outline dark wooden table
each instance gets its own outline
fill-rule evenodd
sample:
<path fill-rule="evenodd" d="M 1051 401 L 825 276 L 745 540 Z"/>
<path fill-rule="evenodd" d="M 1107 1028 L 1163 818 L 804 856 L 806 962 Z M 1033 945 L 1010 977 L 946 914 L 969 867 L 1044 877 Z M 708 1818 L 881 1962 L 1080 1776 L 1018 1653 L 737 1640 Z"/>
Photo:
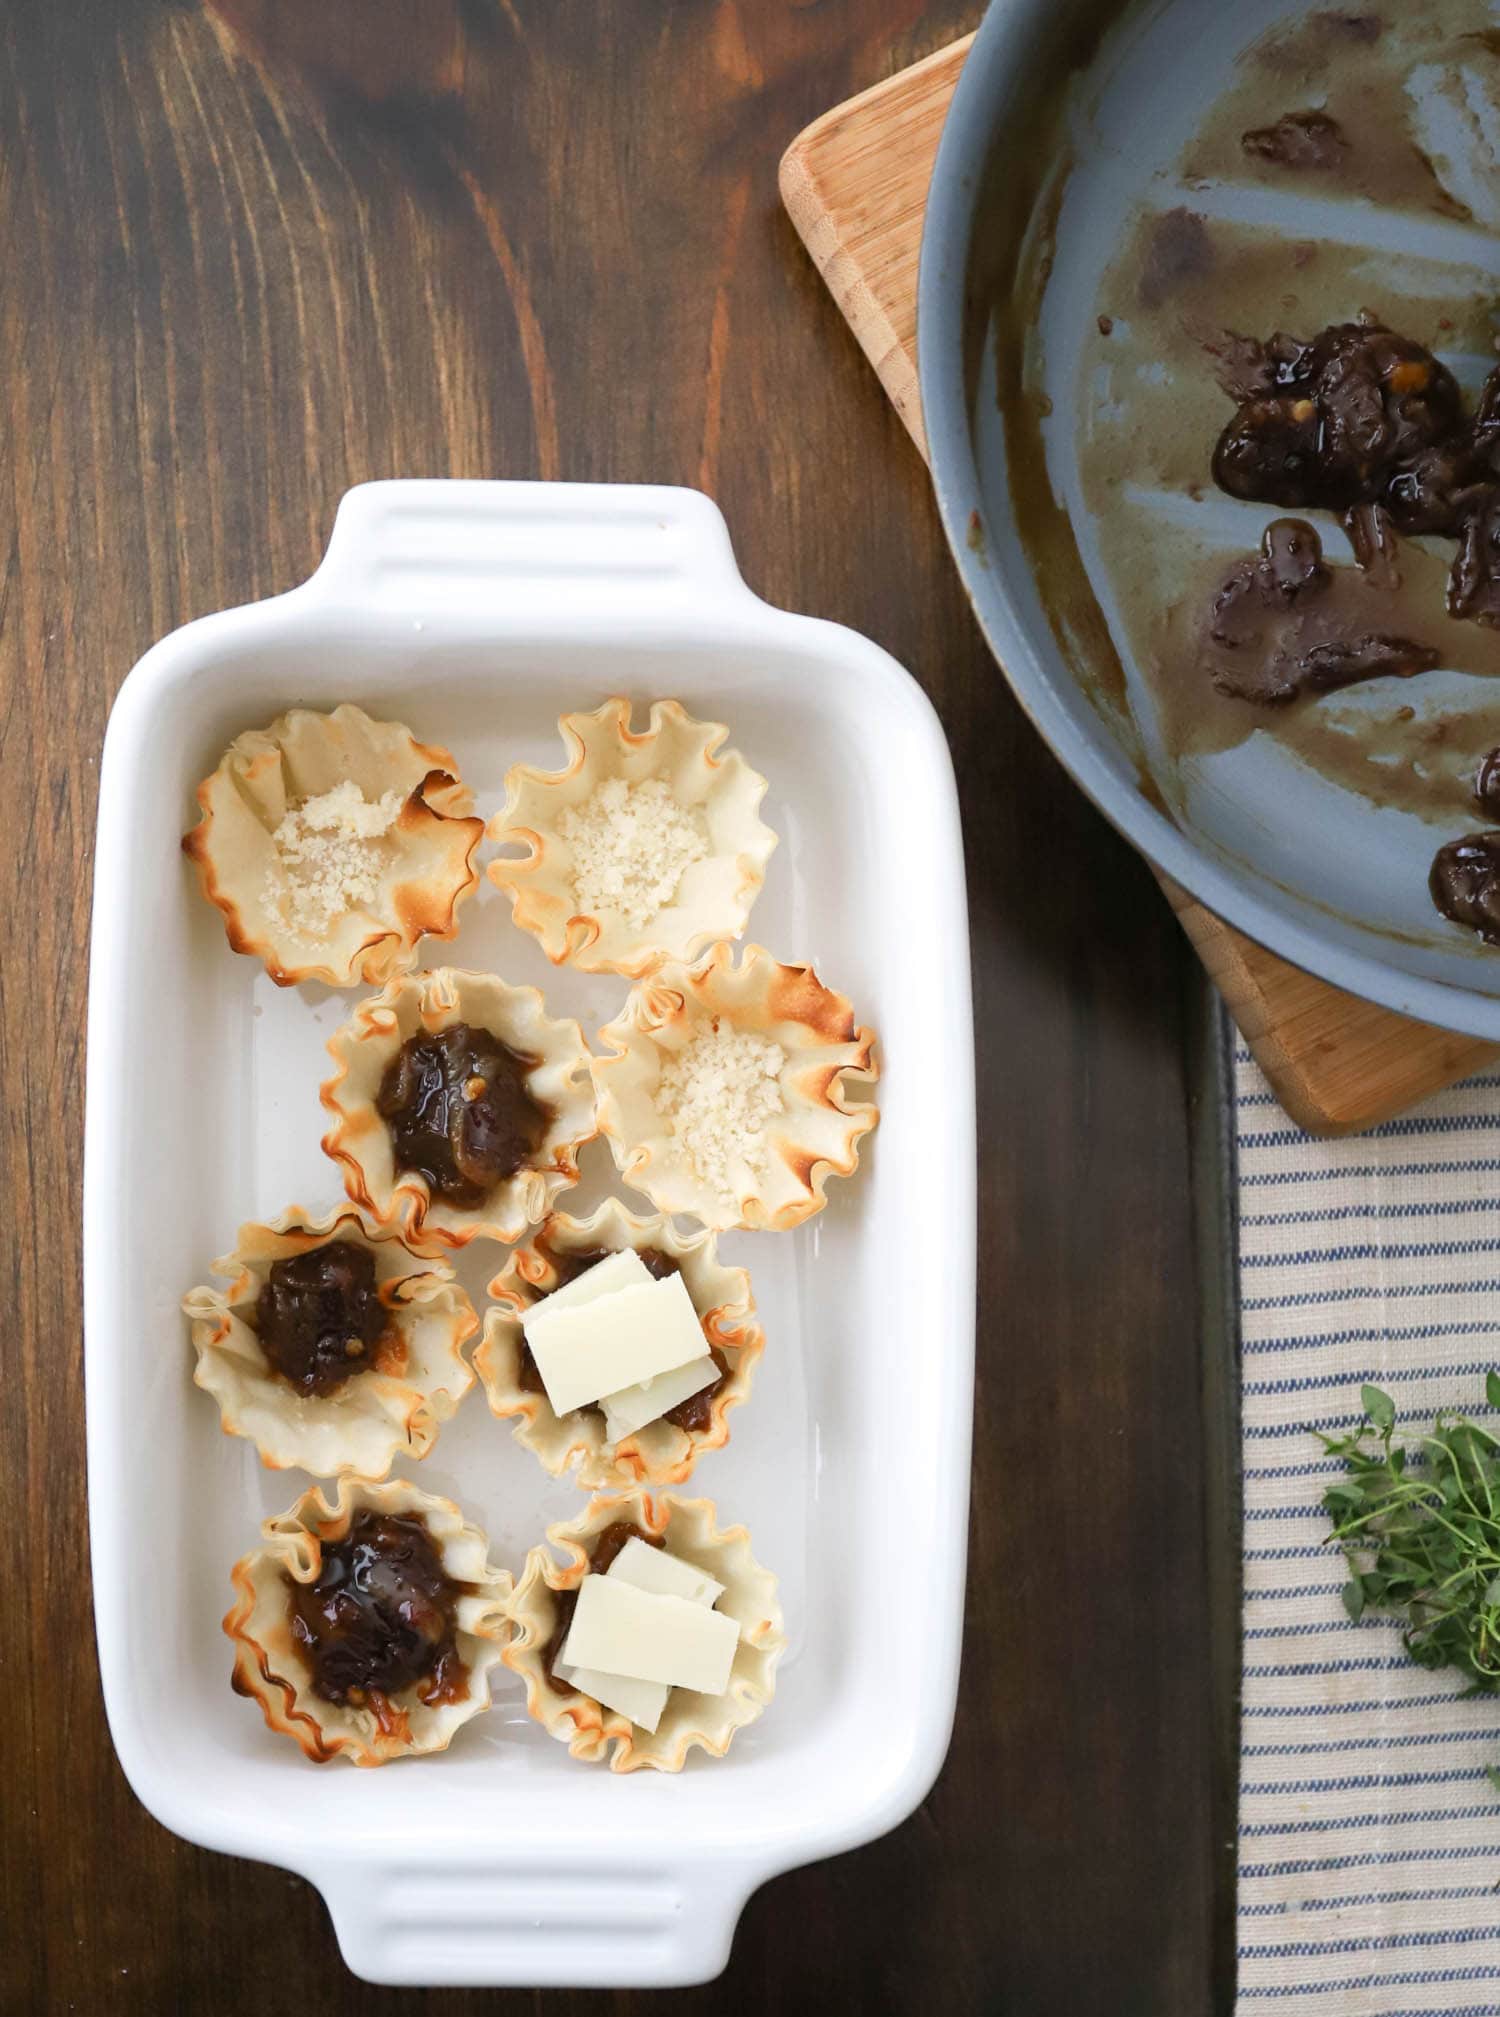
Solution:
<path fill-rule="evenodd" d="M 1203 1018 L 1198 974 L 1151 878 L 1066 782 L 1010 700 L 964 606 L 919 462 L 776 205 L 778 152 L 814 114 L 972 26 L 973 5 L 853 0 L 14 0 L 0 11 L 0 339 L 5 513 L 0 765 L 11 954 L 0 968 L 7 1284 L 0 1474 L 0 1994 L 8 2011 L 460 2012 L 482 1997 L 371 1991 L 345 1973 L 316 1893 L 285 1873 L 200 1852 L 167 1835 L 134 1801 L 112 1756 L 98 1690 L 89 1605 L 78 1281 L 86 941 L 97 759 L 113 691 L 143 648 L 185 618 L 291 586 L 314 567 L 345 487 L 390 474 L 635 479 L 700 484 L 723 504 L 748 580 L 771 600 L 850 623 L 885 644 L 928 688 L 953 740 L 967 825 L 981 1093 L 981 1301 L 969 1606 L 962 1694 L 950 1762 L 922 1811 L 886 1841 L 772 1883 L 748 1907 L 722 1984 L 676 1998 L 674 2010 L 1204 2013 L 1226 1980 L 1227 1676 L 1214 1577 L 1235 1543 L 1202 1401 L 1208 1158 L 1193 1160 Z M 556 1995 L 550 2008 L 603 2008 L 606 1998 Z"/>

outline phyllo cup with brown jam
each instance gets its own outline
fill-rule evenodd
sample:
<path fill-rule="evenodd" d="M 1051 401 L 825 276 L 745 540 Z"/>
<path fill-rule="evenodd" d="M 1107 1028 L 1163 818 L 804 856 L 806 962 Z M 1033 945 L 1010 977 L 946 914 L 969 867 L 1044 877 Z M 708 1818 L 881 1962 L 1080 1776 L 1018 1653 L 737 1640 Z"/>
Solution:
<path fill-rule="evenodd" d="M 183 1299 L 197 1360 L 194 1378 L 217 1401 L 224 1432 L 249 1439 L 270 1469 L 297 1467 L 322 1477 L 351 1471 L 367 1478 L 384 1477 L 397 1453 L 423 1458 L 473 1381 L 462 1350 L 478 1326 L 472 1305 L 446 1264 L 414 1257 L 392 1229 L 367 1225 L 354 1207 L 344 1206 L 316 1219 L 294 1206 L 270 1224 L 244 1224 L 232 1253 L 211 1263 L 228 1287 L 197 1286 Z"/>
<path fill-rule="evenodd" d="M 443 969 L 394 979 L 381 994 L 360 1004 L 328 1043 L 336 1069 L 320 1090 L 333 1122 L 321 1145 L 340 1163 L 350 1199 L 382 1223 L 398 1223 L 416 1251 L 463 1247 L 477 1236 L 511 1243 L 546 1216 L 557 1194 L 578 1180 L 577 1150 L 597 1132 L 588 1052 L 577 1021 L 551 1017 L 537 988 L 512 986 L 493 975 Z"/>
<path fill-rule="evenodd" d="M 316 1487 L 262 1527 L 262 1545 L 233 1565 L 236 1600 L 222 1623 L 234 1646 L 233 1687 L 259 1703 L 269 1729 L 294 1739 L 308 1759 L 320 1763 L 338 1757 L 365 1767 L 445 1749 L 461 1726 L 490 1706 L 490 1677 L 511 1631 L 505 1611 L 513 1579 L 490 1563 L 487 1537 L 451 1503 L 403 1481 L 380 1484 L 346 1477 L 331 1503 Z"/>

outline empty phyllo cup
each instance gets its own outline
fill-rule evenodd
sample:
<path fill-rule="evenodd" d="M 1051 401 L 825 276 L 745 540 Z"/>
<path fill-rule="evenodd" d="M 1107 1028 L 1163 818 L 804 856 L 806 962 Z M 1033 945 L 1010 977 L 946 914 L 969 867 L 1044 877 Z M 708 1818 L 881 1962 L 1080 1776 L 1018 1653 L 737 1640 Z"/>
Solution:
<path fill-rule="evenodd" d="M 714 1503 L 635 1491 L 595 1497 L 580 1517 L 547 1529 L 547 1542 L 566 1556 L 560 1564 L 544 1545 L 531 1550 L 507 1609 L 517 1633 L 502 1657 L 525 1682 L 529 1712 L 578 1759 L 595 1763 L 611 1752 L 611 1770 L 679 1770 L 694 1747 L 722 1757 L 737 1730 L 756 1719 L 773 1696 L 776 1664 L 786 1648 L 775 1578 L 754 1559 L 745 1528 L 717 1529 Z"/>
<path fill-rule="evenodd" d="M 746 1271 L 719 1263 L 714 1236 L 704 1230 L 685 1237 L 667 1218 L 634 1216 L 612 1199 L 583 1220 L 556 1213 L 512 1253 L 488 1289 L 493 1299 L 473 1361 L 494 1414 L 515 1421 L 514 1435 L 553 1476 L 572 1471 L 583 1487 L 679 1484 L 688 1478 L 701 1453 L 722 1447 L 730 1438 L 729 1411 L 748 1397 L 752 1374 L 764 1344 Z M 560 1413 L 553 1407 L 542 1366 L 527 1340 L 531 1322 L 545 1363 L 542 1316 L 556 1310 L 552 1299 L 565 1289 L 587 1296 L 586 1308 L 574 1302 L 576 1337 L 563 1347 L 610 1350 L 620 1340 L 642 1339 L 658 1360 L 677 1356 L 680 1364 L 615 1387 Z M 653 1312 L 653 1300 L 671 1299 L 658 1285 L 679 1274 L 699 1336 L 672 1351 L 666 1342 L 677 1334 Z M 604 1263 L 619 1303 L 609 1294 L 597 1295 Z"/>
<path fill-rule="evenodd" d="M 202 818 L 182 841 L 210 901 L 222 911 L 233 950 L 259 957 L 278 985 L 317 980 L 336 987 L 379 983 L 414 963 L 421 938 L 453 936 L 458 905 L 480 882 L 473 860 L 484 830 L 447 750 L 421 743 L 401 724 L 374 720 L 347 703 L 327 714 L 295 708 L 264 729 L 241 733 L 197 791 Z"/>
<path fill-rule="evenodd" d="M 249 1439 L 270 1468 L 299 1467 L 320 1477 L 351 1471 L 369 1479 L 383 1477 L 397 1454 L 423 1458 L 474 1379 L 462 1350 L 479 1326 L 469 1299 L 442 1262 L 416 1259 L 391 1229 L 368 1226 L 348 1205 L 316 1219 L 294 1206 L 271 1224 L 243 1224 L 233 1252 L 211 1263 L 228 1287 L 198 1286 L 183 1299 L 197 1361 L 194 1378 L 218 1403 L 224 1432 Z"/>
<path fill-rule="evenodd" d="M 511 896 L 515 923 L 535 936 L 553 962 L 639 978 L 667 960 L 691 960 L 705 945 L 742 934 L 778 836 L 757 817 L 767 784 L 726 741 L 724 725 L 695 720 L 673 699 L 653 703 L 646 730 L 632 731 L 630 700 L 615 696 L 594 712 L 564 715 L 558 722 L 569 760 L 559 772 L 518 764 L 508 772 L 506 801 L 487 831 L 503 847 L 526 851 L 490 860 L 486 873 Z"/>
<path fill-rule="evenodd" d="M 259 1702 L 268 1727 L 292 1738 L 310 1760 L 321 1763 L 338 1756 L 363 1766 L 443 1750 L 461 1725 L 490 1706 L 490 1679 L 511 1630 L 505 1613 L 513 1579 L 489 1563 L 487 1538 L 450 1502 L 401 1481 L 383 1484 L 343 1479 L 331 1504 L 315 1486 L 285 1513 L 265 1521 L 262 1546 L 239 1560 L 230 1572 L 237 1599 L 222 1624 L 234 1644 L 233 1688 Z"/>
<path fill-rule="evenodd" d="M 626 1183 L 646 1194 L 661 1213 L 690 1213 L 710 1228 L 790 1229 L 823 1208 L 827 1178 L 853 1174 L 861 1139 L 877 1123 L 877 1106 L 846 1099 L 845 1079 L 870 1082 L 876 1077 L 873 1032 L 857 1025 L 849 1000 L 820 983 L 811 967 L 783 965 L 759 946 L 749 946 L 737 965 L 732 948 L 720 943 L 693 967 L 667 966 L 632 988 L 621 1017 L 598 1033 L 612 1054 L 594 1059 L 599 1123 Z"/>
<path fill-rule="evenodd" d="M 381 994 L 360 1004 L 328 1043 L 336 1071 L 320 1090 L 323 1104 L 335 1118 L 321 1146 L 341 1164 L 348 1196 L 381 1223 L 399 1222 L 410 1245 L 420 1251 L 462 1247 L 477 1236 L 512 1242 L 544 1218 L 558 1192 L 578 1181 L 577 1149 L 597 1132 L 589 1056 L 577 1021 L 550 1017 L 539 990 L 509 985 L 496 976 L 441 969 L 392 981 Z"/>

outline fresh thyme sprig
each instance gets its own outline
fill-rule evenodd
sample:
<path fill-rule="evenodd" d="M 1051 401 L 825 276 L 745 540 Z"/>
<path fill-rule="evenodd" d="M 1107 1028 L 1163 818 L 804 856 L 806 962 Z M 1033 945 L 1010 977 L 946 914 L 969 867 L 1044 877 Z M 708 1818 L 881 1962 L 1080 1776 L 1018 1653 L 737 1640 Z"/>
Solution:
<path fill-rule="evenodd" d="M 1365 1418 L 1352 1434 L 1337 1439 L 1317 1432 L 1327 1451 L 1343 1460 L 1348 1478 L 1327 1488 L 1323 1501 L 1351 1574 L 1341 1593 L 1350 1616 L 1357 1621 L 1368 1607 L 1405 1614 L 1404 1644 L 1412 1659 L 1425 1668 L 1455 1667 L 1468 1677 L 1470 1694 L 1500 1692 L 1500 1438 L 1461 1413 L 1440 1412 L 1432 1432 L 1408 1447 L 1393 1446 L 1396 1405 L 1382 1389 L 1366 1384 L 1360 1391 Z M 1485 1392 L 1490 1405 L 1500 1409 L 1500 1374 L 1489 1372 Z M 1379 1439 L 1377 1451 L 1365 1446 L 1370 1431 Z"/>

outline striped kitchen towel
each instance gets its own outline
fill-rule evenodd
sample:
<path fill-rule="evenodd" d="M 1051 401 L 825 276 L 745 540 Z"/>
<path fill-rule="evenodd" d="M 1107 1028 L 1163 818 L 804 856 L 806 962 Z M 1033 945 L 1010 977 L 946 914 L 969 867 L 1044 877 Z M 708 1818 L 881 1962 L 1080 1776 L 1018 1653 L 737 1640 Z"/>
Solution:
<path fill-rule="evenodd" d="M 1312 1427 L 1343 1433 L 1359 1420 L 1361 1382 L 1376 1382 L 1396 1399 L 1400 1430 L 1424 1431 L 1437 1408 L 1458 1407 L 1484 1418 L 1484 1373 L 1500 1364 L 1500 1073 L 1481 1075 L 1359 1138 L 1320 1142 L 1290 1124 L 1244 1048 L 1236 1056 L 1239 1247 L 1243 1358 L 1244 1581 L 1237 1941 L 1239 2017 L 1282 2009 L 1298 2017 L 1500 2016 L 1500 1800 L 1485 1771 L 1500 1762 L 1500 1698 L 1462 1700 L 1459 1676 L 1421 1670 L 1405 1656 L 1396 1624 L 1378 1616 L 1353 1624 L 1341 1604 L 1342 1565 L 1319 1500 L 1342 1466 L 1323 1454 Z"/>

